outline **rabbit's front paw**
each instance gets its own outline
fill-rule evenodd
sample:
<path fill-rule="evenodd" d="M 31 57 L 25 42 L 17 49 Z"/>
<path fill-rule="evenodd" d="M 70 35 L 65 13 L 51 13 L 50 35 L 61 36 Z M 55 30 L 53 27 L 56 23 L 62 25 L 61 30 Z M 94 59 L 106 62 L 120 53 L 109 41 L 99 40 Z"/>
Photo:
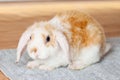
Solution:
<path fill-rule="evenodd" d="M 40 64 L 39 69 L 42 70 L 50 71 L 56 68 L 52 67 L 46 65 L 41 65 Z"/>
<path fill-rule="evenodd" d="M 80 70 L 85 68 L 86 67 L 88 66 L 86 65 L 85 64 L 81 62 L 76 62 L 78 63 L 74 62 L 76 63 L 70 64 L 68 65 L 68 69 L 76 70 Z"/>
<path fill-rule="evenodd" d="M 27 63 L 27 68 L 33 69 L 39 66 L 39 65 L 40 64 L 35 61 L 31 61 Z"/>

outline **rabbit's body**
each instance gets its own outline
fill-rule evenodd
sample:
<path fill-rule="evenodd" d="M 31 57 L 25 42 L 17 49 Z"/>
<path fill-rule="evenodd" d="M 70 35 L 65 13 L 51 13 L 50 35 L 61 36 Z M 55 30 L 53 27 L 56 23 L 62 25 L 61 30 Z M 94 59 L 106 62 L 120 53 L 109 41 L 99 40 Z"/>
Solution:
<path fill-rule="evenodd" d="M 87 15 L 77 11 L 69 11 L 65 13 L 61 13 L 57 15 L 52 19 L 49 21 L 37 23 L 34 28 L 36 29 L 32 30 L 34 29 L 27 30 L 29 31 L 33 30 L 30 35 L 33 35 L 34 33 L 34 37 L 35 39 L 28 42 L 28 46 L 27 48 L 29 55 L 36 61 L 30 62 L 28 63 L 28 67 L 34 68 L 33 67 L 39 66 L 40 69 L 44 69 L 48 70 L 56 68 L 60 66 L 64 66 L 69 65 L 68 67 L 71 69 L 81 69 L 86 67 L 94 63 L 98 62 L 105 53 L 110 49 L 110 45 L 106 45 L 104 32 L 101 26 L 91 17 Z M 48 35 L 49 35 L 51 41 L 47 43 L 45 42 L 43 42 L 49 39 L 45 37 Z M 31 50 L 34 51 L 35 54 L 31 54 Z M 18 50 L 18 55 L 22 51 Z M 37 49 L 32 47 L 36 46 L 37 48 Z M 20 54 L 18 57 L 18 61 L 20 57 Z M 42 47 L 38 47 L 40 46 L 41 43 L 42 45 Z M 37 57 L 32 55 L 35 55 L 36 53 Z M 20 42 L 23 41 L 22 38 Z M 39 36 L 41 37 L 39 40 Z M 36 35 L 39 34 L 41 35 Z M 43 38 L 42 40 L 40 39 Z M 42 44 L 45 43 L 44 45 Z M 19 47 L 18 48 L 19 50 Z"/>

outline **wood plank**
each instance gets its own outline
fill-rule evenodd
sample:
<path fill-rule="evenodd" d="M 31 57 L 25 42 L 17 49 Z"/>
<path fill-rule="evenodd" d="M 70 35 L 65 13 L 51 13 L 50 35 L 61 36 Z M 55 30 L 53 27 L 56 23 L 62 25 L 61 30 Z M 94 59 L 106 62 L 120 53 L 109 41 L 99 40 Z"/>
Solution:
<path fill-rule="evenodd" d="M 63 2 L 67 1 L 66 2 L 70 1 L 74 1 L 72 0 L 0 0 L 0 2 L 13 2 L 11 3 L 16 2 L 58 2 L 65 1 Z M 74 0 L 75 1 L 101 1 L 99 0 Z M 102 1 L 119 1 L 117 0 L 101 0 Z"/>

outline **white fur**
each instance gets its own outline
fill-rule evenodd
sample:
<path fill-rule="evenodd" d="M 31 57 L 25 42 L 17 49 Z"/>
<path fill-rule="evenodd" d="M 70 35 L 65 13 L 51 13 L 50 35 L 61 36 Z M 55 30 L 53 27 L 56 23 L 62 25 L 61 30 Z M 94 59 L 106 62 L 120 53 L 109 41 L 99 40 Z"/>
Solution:
<path fill-rule="evenodd" d="M 64 23 L 62 20 L 62 18 L 60 18 L 57 16 L 56 16 L 50 20 L 49 23 L 55 27 L 61 30 L 61 31 L 65 31 L 71 28 L 71 26 L 68 22 Z M 65 17 L 64 16 L 64 18 L 65 18 Z"/>
<path fill-rule="evenodd" d="M 46 70 L 51 70 L 60 66 L 65 66 L 69 64 L 68 56 L 63 54 L 65 53 L 63 52 L 60 50 L 59 50 L 56 55 L 53 56 L 48 59 L 42 60 L 35 60 L 28 63 L 27 66 L 28 68 L 32 68 L 39 67 L 39 69 Z"/>
<path fill-rule="evenodd" d="M 55 47 L 49 46 L 51 47 L 47 48 L 44 42 L 45 42 L 43 39 L 41 34 L 48 35 L 49 35 L 49 33 L 43 29 L 41 28 L 36 28 L 33 32 L 32 34 L 34 35 L 34 40 L 30 41 L 29 42 L 27 48 L 28 53 L 31 58 L 35 59 L 40 58 L 41 59 L 45 59 L 52 55 L 55 55 L 53 54 L 57 52 L 58 44 L 55 45 Z M 36 49 L 37 47 L 37 51 L 36 54 L 38 55 L 36 55 L 33 53 L 31 53 L 31 49 L 35 47 Z M 51 52 L 51 50 L 52 50 L 52 51 Z M 49 52 L 49 53 L 48 54 L 48 52 Z"/>
<path fill-rule="evenodd" d="M 27 50 L 30 57 L 35 60 L 35 61 L 30 62 L 28 63 L 27 67 L 33 68 L 36 67 L 36 64 L 38 67 L 37 63 L 39 64 L 41 64 L 39 68 L 39 69 L 43 69 L 42 68 L 47 70 L 55 68 L 60 66 L 64 66 L 69 64 L 69 46 L 67 41 L 66 38 L 63 33 L 59 31 L 55 31 L 53 32 L 56 39 L 55 38 L 55 43 L 54 47 L 52 46 L 46 47 L 45 43 L 44 43 L 45 41 L 43 39 L 41 34 L 48 35 L 49 35 L 49 32 L 45 30 L 43 26 L 45 26 L 46 22 L 44 23 L 45 22 L 40 23 L 40 26 L 42 27 L 34 29 L 35 30 L 31 33 L 34 35 L 34 39 L 33 40 L 28 42 Z M 34 52 L 31 53 L 32 48 L 37 48 L 37 52 L 34 53 Z M 36 59 L 37 60 L 40 60 L 40 62 L 37 61 L 36 63 Z M 42 60 L 42 65 L 41 63 Z"/>
<path fill-rule="evenodd" d="M 38 67 L 40 68 L 38 69 L 50 70 L 51 70 L 58 67 L 63 66 L 65 66 L 69 64 L 68 57 L 67 55 L 64 55 L 64 52 L 60 51 L 56 53 L 58 54 L 52 57 L 50 57 L 52 58 L 48 60 L 44 60 L 44 63 Z M 43 68 L 43 66 L 44 66 L 44 67 Z M 48 68 L 49 68 L 50 69 L 48 69 Z"/>
<path fill-rule="evenodd" d="M 22 54 L 25 50 L 30 37 L 33 30 L 36 25 L 36 23 L 35 23 L 25 31 L 22 35 L 19 41 L 17 49 L 17 58 L 16 62 L 19 62 L 20 58 Z"/>
<path fill-rule="evenodd" d="M 70 70 L 71 69 L 82 69 L 90 65 L 99 61 L 100 59 L 100 45 L 90 45 L 92 46 L 84 47 L 84 48 L 80 50 L 80 52 L 78 56 L 78 58 L 76 58 L 76 61 L 75 59 L 71 65 L 69 65 Z"/>
<path fill-rule="evenodd" d="M 33 60 L 35 61 L 31 61 L 27 63 L 27 68 L 31 68 L 32 69 L 38 67 L 39 67 L 40 63 L 40 60 Z"/>
<path fill-rule="evenodd" d="M 28 29 L 25 31 L 20 39 L 18 46 L 17 53 L 17 61 L 19 61 L 20 57 L 20 56 L 22 53 L 23 49 L 27 46 L 27 50 L 29 55 L 33 60 L 32 62 L 28 62 L 27 67 L 32 68 L 39 67 L 39 69 L 50 70 L 51 70 L 58 67 L 63 66 L 69 65 L 68 67 L 71 69 L 82 69 L 90 65 L 99 61 L 101 56 L 100 55 L 100 49 L 101 45 L 90 45 L 81 49 L 80 50 L 80 51 L 73 61 L 72 60 L 72 58 L 70 61 L 71 55 L 70 55 L 73 51 L 73 55 L 76 54 L 77 50 L 75 48 L 69 49 L 71 48 L 63 32 L 66 32 L 68 35 L 68 39 L 71 39 L 71 34 L 68 29 L 72 26 L 67 22 L 65 23 L 57 16 L 54 17 L 54 18 L 47 22 L 44 22 L 36 23 L 29 29 Z M 44 29 L 44 26 L 47 24 L 51 24 L 53 28 L 54 26 L 56 29 L 53 33 L 55 37 L 55 45 L 53 46 L 46 47 L 45 42 L 43 39 L 41 34 L 48 35 L 49 35 L 49 32 Z M 92 34 L 92 25 L 88 25 L 88 27 L 86 27 L 90 30 L 91 28 L 91 36 Z M 32 34 L 34 35 L 34 39 L 31 41 L 29 41 L 29 39 Z M 32 48 L 36 48 L 37 50 L 37 52 L 31 52 Z M 104 52 L 107 52 L 110 47 L 108 44 L 106 51 Z M 63 18 L 65 18 L 64 15 Z M 70 62 L 71 60 L 72 62 Z"/>
<path fill-rule="evenodd" d="M 61 22 L 57 16 L 56 16 L 50 20 L 49 23 L 56 27 L 63 29 L 64 29 L 62 25 L 61 26 Z"/>

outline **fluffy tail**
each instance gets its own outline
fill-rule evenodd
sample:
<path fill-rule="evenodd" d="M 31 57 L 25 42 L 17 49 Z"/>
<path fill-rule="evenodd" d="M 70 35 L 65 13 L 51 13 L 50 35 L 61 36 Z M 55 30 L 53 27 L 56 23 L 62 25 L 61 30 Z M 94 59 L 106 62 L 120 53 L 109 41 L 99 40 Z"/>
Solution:
<path fill-rule="evenodd" d="M 105 50 L 103 54 L 104 55 L 108 53 L 106 52 L 109 52 L 111 48 L 111 44 L 107 43 L 106 42 Z"/>

